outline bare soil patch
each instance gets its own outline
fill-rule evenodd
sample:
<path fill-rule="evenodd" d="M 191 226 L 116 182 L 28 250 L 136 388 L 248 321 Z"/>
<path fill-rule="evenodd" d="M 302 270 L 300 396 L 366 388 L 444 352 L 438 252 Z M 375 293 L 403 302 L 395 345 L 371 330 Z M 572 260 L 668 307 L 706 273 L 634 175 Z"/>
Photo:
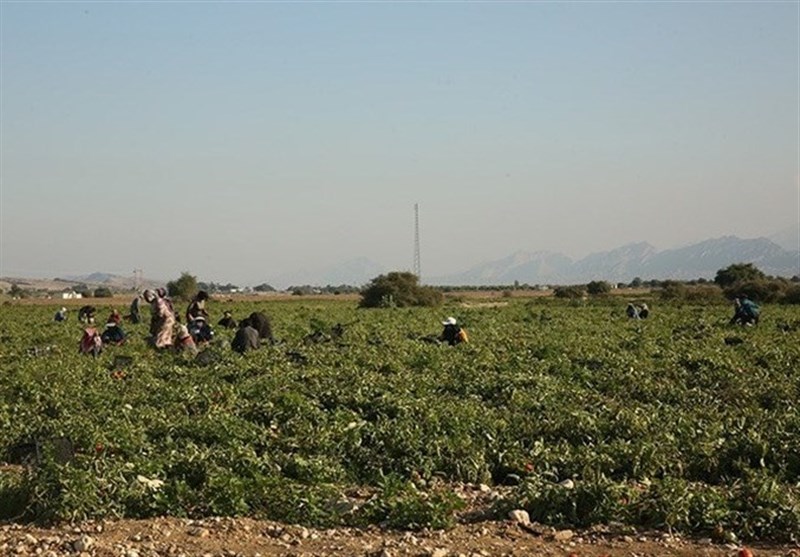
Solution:
<path fill-rule="evenodd" d="M 362 529 L 348 528 L 316 529 L 245 518 L 214 518 L 199 520 L 172 518 L 156 518 L 148 520 L 107 520 L 47 528 L 10 524 L 0 526 L 0 555 L 23 555 L 99 557 L 170 557 L 174 556 L 231 557 L 279 556 L 306 557 L 356 556 L 371 557 L 416 556 L 420 557 L 557 556 L 601 557 L 690 556 L 723 557 L 739 556 L 742 547 L 732 544 L 715 544 L 709 539 L 693 539 L 661 532 L 645 532 L 602 526 L 583 531 L 556 530 L 536 525 L 523 526 L 511 521 L 490 521 L 458 525 L 446 531 L 400 532 L 373 527 Z M 770 544 L 755 544 L 747 546 L 755 556 L 800 557 L 800 549 L 794 546 Z"/>

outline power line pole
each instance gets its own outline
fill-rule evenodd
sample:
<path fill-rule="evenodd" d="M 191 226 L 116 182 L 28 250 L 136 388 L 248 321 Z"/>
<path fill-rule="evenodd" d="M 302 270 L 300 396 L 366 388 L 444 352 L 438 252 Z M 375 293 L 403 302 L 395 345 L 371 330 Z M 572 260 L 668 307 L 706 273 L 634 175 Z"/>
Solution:
<path fill-rule="evenodd" d="M 141 288 L 143 280 L 143 271 L 140 269 L 133 269 L 134 281 L 134 290 L 138 292 Z"/>
<path fill-rule="evenodd" d="M 413 270 L 421 284 L 421 267 L 420 248 L 419 225 L 419 206 L 416 202 L 414 206 L 415 222 L 414 245 L 414 263 Z"/>

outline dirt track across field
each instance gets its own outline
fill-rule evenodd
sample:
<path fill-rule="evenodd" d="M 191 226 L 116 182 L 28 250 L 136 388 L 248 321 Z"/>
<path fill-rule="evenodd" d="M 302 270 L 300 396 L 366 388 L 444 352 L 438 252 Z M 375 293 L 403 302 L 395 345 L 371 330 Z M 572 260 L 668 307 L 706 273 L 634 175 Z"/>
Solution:
<path fill-rule="evenodd" d="M 8 524 L 0 526 L 0 555 L 4 556 L 81 557 L 324 557 L 343 556 L 366 557 L 512 557 L 533 556 L 594 557 L 639 557 L 674 556 L 736 557 L 748 555 L 741 546 L 733 544 L 717 544 L 708 539 L 692 539 L 660 532 L 638 532 L 633 530 L 603 526 L 584 531 L 556 530 L 535 525 L 523 525 L 510 521 L 487 521 L 460 525 L 448 531 L 416 532 L 385 531 L 377 527 L 363 529 L 343 528 L 321 530 L 250 519 L 214 518 L 195 521 L 189 519 L 158 518 L 147 520 L 121 520 L 92 522 L 48 528 Z M 776 557 L 800 557 L 800 548 L 788 545 L 752 544 L 747 547 L 755 556 Z"/>

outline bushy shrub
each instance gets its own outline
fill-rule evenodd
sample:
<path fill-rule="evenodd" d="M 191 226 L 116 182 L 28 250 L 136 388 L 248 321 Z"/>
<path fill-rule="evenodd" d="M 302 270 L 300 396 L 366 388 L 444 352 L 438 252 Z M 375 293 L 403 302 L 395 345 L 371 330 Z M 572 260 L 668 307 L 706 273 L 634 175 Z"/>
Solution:
<path fill-rule="evenodd" d="M 722 289 L 715 285 L 694 285 L 696 286 L 687 287 L 685 291 L 685 299 L 690 302 L 699 304 L 708 303 L 719 303 L 725 301 Z"/>
<path fill-rule="evenodd" d="M 199 288 L 196 277 L 187 272 L 183 272 L 178 280 L 167 282 L 167 290 L 170 297 L 188 300 L 192 298 L 197 293 Z"/>
<path fill-rule="evenodd" d="M 94 298 L 108 298 L 113 297 L 113 293 L 109 288 L 105 287 L 99 287 L 94 290 Z"/>
<path fill-rule="evenodd" d="M 582 298 L 585 294 L 584 286 L 574 285 L 572 286 L 559 286 L 554 289 L 554 295 L 556 298 L 571 299 Z"/>
<path fill-rule="evenodd" d="M 763 272 L 756 267 L 751 263 L 740 263 L 733 264 L 723 269 L 718 270 L 715 277 L 714 282 L 721 287 L 725 288 L 740 282 L 749 281 L 758 281 L 766 278 Z"/>
<path fill-rule="evenodd" d="M 443 296 L 441 292 L 430 287 L 426 287 L 418 285 L 418 277 L 411 272 L 390 272 L 390 273 L 376 277 L 370 283 L 361 293 L 362 298 L 359 305 L 364 308 L 385 307 L 436 306 L 442 304 Z"/>
<path fill-rule="evenodd" d="M 589 295 L 602 295 L 607 294 L 612 290 L 611 286 L 608 282 L 604 281 L 592 281 L 587 284 L 586 289 Z"/>
<path fill-rule="evenodd" d="M 790 304 L 800 304 L 800 285 L 792 285 L 787 288 L 783 295 L 781 299 L 781 303 Z"/>
<path fill-rule="evenodd" d="M 662 282 L 661 290 L 659 295 L 662 300 L 682 300 L 686 298 L 687 290 L 687 286 L 680 282 L 671 280 Z"/>
<path fill-rule="evenodd" d="M 725 292 L 728 298 L 733 298 L 741 295 L 745 295 L 751 299 L 759 302 L 766 303 L 778 301 L 783 296 L 784 292 L 788 285 L 785 281 L 778 279 L 762 279 L 737 282 L 725 288 Z"/>

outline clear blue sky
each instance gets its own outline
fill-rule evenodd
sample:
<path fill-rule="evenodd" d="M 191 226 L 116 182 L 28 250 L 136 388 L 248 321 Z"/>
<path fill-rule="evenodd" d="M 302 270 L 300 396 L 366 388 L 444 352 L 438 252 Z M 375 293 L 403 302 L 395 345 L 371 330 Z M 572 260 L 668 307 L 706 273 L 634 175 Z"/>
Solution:
<path fill-rule="evenodd" d="M 392 269 L 409 269 L 413 261 L 413 204 L 420 203 L 423 272 L 434 277 L 519 251 L 551 250 L 575 257 L 641 240 L 664 249 L 729 234 L 752 238 L 797 225 L 800 216 L 799 101 L 800 4 L 796 2 L 436 3 L 3 2 L 0 6 L 1 275 L 46 277 L 100 271 L 128 274 L 139 267 L 147 277 L 170 279 L 186 269 L 204 280 L 254 284 L 298 268 L 319 267 L 363 256 Z"/>

